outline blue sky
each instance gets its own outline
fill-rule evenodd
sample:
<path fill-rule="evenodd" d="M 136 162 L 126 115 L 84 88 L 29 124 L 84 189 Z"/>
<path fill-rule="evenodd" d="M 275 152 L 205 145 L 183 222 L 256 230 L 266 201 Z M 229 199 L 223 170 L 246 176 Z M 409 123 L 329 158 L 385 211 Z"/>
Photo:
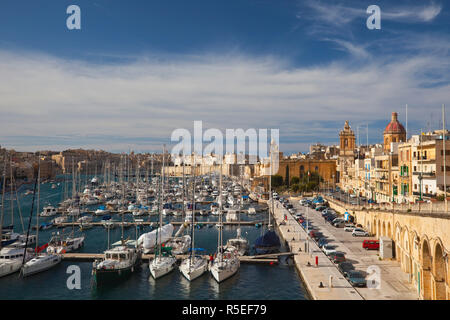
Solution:
<path fill-rule="evenodd" d="M 60 150 L 73 147 L 98 148 L 114 151 L 149 151 L 161 149 L 161 144 L 170 140 L 171 132 L 178 128 L 193 129 L 193 120 L 203 120 L 203 128 L 280 128 L 281 150 L 287 153 L 307 150 L 310 143 L 336 144 L 338 132 L 347 119 L 355 131 L 361 125 L 361 141 L 366 141 L 365 128 L 369 123 L 369 143 L 381 142 L 381 134 L 393 111 L 398 111 L 400 121 L 405 122 L 405 104 L 408 104 L 408 130 L 413 134 L 423 129 L 440 127 L 441 103 L 450 104 L 450 10 L 446 1 L 350 1 L 268 1 L 264 0 L 216 1 L 61 1 L 17 1 L 3 0 L 0 4 L 0 138 L 0 145 L 19 150 L 53 149 Z M 81 30 L 67 30 L 66 25 L 66 9 L 71 3 L 81 7 Z M 381 30 L 367 30 L 367 7 L 373 3 L 381 7 Z"/>

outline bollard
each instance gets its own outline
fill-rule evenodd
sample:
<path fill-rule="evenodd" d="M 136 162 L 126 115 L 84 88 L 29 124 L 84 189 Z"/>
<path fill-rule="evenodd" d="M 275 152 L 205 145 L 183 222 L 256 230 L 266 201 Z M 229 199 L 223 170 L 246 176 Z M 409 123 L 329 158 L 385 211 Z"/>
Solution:
<path fill-rule="evenodd" d="M 320 281 L 319 288 L 324 288 L 322 281 L 321 283 Z"/>
<path fill-rule="evenodd" d="M 332 288 L 333 286 L 332 282 L 333 278 L 333 277 L 331 274 L 329 277 L 329 287 Z"/>
<path fill-rule="evenodd" d="M 317 257 L 316 255 L 315 260 L 316 267 L 318 267 L 318 255 Z"/>

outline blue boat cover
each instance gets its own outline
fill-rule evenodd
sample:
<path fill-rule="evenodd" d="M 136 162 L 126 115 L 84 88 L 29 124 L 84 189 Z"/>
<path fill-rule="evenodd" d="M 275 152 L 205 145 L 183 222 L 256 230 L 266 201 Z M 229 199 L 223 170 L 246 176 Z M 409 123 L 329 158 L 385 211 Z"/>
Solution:
<path fill-rule="evenodd" d="M 265 232 L 265 234 L 256 239 L 255 244 L 256 247 L 274 247 L 279 246 L 281 245 L 280 240 L 278 236 L 274 231 L 270 230 L 269 230 Z"/>

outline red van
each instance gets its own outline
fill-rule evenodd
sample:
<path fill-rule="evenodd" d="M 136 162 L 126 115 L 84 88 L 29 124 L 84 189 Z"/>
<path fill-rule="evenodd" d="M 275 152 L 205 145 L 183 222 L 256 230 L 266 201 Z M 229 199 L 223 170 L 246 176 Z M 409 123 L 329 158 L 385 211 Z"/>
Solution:
<path fill-rule="evenodd" d="M 371 249 L 378 250 L 379 248 L 379 241 L 377 240 L 364 240 L 362 244 L 362 247 L 367 250 Z"/>

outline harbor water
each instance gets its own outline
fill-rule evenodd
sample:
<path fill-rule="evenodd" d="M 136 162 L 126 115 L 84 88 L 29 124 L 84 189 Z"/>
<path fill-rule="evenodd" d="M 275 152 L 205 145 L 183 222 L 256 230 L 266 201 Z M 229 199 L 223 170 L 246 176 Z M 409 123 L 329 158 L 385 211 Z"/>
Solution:
<path fill-rule="evenodd" d="M 280 264 L 242 264 L 237 274 L 219 285 L 208 272 L 191 283 L 185 279 L 177 269 L 165 277 L 155 280 L 151 277 L 147 262 L 142 262 L 141 267 L 126 280 L 97 287 L 92 282 L 92 262 L 82 262 L 64 261 L 51 269 L 26 278 L 19 277 L 19 273 L 0 278 L 0 299 L 131 299 L 135 300 L 148 299 L 154 300 L 163 299 L 272 299 L 285 300 L 304 300 L 309 298 L 290 258 L 281 258 Z M 102 253 L 108 246 L 107 230 L 102 226 L 96 226 L 83 232 L 86 238 L 84 245 L 78 252 L 93 253 Z M 204 249 L 203 254 L 214 254 L 217 248 L 217 238 L 218 230 L 214 223 L 197 227 L 195 235 L 196 247 Z M 50 183 L 41 183 L 40 188 L 40 199 L 39 212 L 48 204 L 58 207 L 64 196 L 64 181 Z M 24 230 L 26 234 L 33 195 L 25 195 L 25 191 L 33 188 L 32 183 L 21 187 L 18 192 Z M 67 281 L 70 276 L 67 272 L 69 265 L 78 265 L 81 271 L 81 289 L 68 289 Z M 266 228 L 252 225 L 241 226 L 241 234 L 249 240 L 251 246 Z M 73 231 L 72 227 L 60 228 L 53 227 L 39 232 L 39 246 L 47 243 L 55 232 L 67 234 Z M 241 213 L 241 221 L 268 221 L 268 213 L 266 209 L 253 215 Z M 150 231 L 152 227 L 146 226 L 137 231 L 134 226 L 124 230 L 124 238 L 134 239 L 142 233 Z M 10 225 L 12 217 L 10 207 L 11 194 L 6 194 L 4 201 L 4 225 Z M 22 234 L 22 225 L 18 209 L 17 201 L 14 201 L 14 230 Z M 110 244 L 119 241 L 122 235 L 122 228 L 118 226 L 109 232 Z M 225 226 L 223 233 L 224 242 L 236 235 L 237 226 Z M 197 222 L 217 221 L 217 217 L 211 215 L 196 217 Z M 164 217 L 164 221 L 182 221 L 181 217 Z M 33 211 L 31 227 L 36 225 L 36 210 Z M 39 223 L 52 220 L 57 216 L 45 218 L 39 217 Z M 121 222 L 121 215 L 113 214 L 111 219 Z M 132 214 L 125 214 L 125 220 L 132 221 Z M 157 221 L 159 216 L 150 216 L 151 221 Z M 148 222 L 149 216 L 139 217 Z M 74 230 L 76 234 L 80 233 L 77 225 Z M 101 217 L 94 217 L 94 221 L 100 221 Z M 34 234 L 35 230 L 30 230 L 30 234 Z"/>

